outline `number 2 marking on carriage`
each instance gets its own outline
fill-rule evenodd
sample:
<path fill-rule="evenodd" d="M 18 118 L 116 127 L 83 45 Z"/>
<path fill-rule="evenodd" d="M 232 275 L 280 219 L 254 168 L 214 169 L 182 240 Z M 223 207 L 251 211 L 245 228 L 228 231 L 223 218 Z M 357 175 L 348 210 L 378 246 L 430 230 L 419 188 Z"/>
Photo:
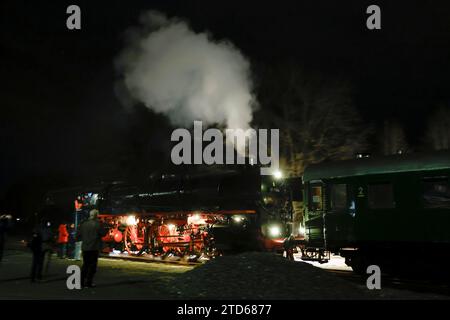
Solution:
<path fill-rule="evenodd" d="M 364 188 L 362 187 L 358 187 L 358 197 L 365 197 L 364 190 Z"/>

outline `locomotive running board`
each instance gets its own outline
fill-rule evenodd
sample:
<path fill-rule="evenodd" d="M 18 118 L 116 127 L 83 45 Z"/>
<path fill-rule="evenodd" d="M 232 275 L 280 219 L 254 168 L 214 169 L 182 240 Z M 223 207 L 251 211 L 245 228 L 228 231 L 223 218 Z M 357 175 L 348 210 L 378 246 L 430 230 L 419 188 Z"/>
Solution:
<path fill-rule="evenodd" d="M 197 266 L 202 264 L 205 262 L 197 262 L 181 260 L 156 259 L 148 258 L 140 256 L 113 255 L 101 254 L 100 253 L 100 258 L 103 258 L 115 260 L 121 260 L 132 261 L 150 263 L 172 264 L 178 265 L 193 266 Z"/>

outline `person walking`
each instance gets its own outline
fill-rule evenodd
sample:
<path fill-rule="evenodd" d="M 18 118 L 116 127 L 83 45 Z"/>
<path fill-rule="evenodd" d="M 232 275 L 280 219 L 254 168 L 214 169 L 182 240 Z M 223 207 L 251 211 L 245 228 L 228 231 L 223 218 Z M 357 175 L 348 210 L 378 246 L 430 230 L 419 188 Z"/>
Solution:
<path fill-rule="evenodd" d="M 59 225 L 58 232 L 58 246 L 59 246 L 58 255 L 61 259 L 66 257 L 67 250 L 67 246 L 69 239 L 69 234 L 67 229 L 67 225 L 63 223 Z"/>
<path fill-rule="evenodd" d="M 82 247 L 83 263 L 81 273 L 81 283 L 83 287 L 87 287 L 91 288 L 96 286 L 92 281 L 97 270 L 97 266 L 99 251 L 101 250 L 102 242 L 101 238 L 105 236 L 107 232 L 107 229 L 102 227 L 98 218 L 98 210 L 95 209 L 90 211 L 89 218 L 80 225 L 78 240 L 82 242 Z"/>

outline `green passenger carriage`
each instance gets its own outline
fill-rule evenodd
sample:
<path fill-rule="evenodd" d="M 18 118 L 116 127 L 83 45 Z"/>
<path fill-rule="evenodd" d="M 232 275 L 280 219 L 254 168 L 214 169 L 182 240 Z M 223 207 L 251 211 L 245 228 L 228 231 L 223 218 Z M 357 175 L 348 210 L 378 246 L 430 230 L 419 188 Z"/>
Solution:
<path fill-rule="evenodd" d="M 328 260 L 330 253 L 340 254 L 356 272 L 365 272 L 367 265 L 376 264 L 386 267 L 397 265 L 413 257 L 422 260 L 442 261 L 450 256 L 450 152 L 440 152 L 421 156 L 417 154 L 391 156 L 378 159 L 372 158 L 365 158 L 312 165 L 306 169 L 303 176 L 305 209 L 304 214 L 305 239 L 302 258 L 324 262 Z"/>

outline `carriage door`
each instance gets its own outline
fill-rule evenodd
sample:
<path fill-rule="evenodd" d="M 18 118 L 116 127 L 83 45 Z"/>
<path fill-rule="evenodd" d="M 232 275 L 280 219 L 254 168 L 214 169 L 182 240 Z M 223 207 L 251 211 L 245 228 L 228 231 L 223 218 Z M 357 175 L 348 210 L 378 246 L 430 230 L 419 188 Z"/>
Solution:
<path fill-rule="evenodd" d="M 449 227 L 441 227 L 450 225 L 450 178 L 447 176 L 427 176 L 422 179 L 422 205 L 423 209 L 421 211 L 422 215 L 421 219 L 422 223 L 422 233 L 415 236 L 419 239 L 423 239 L 427 242 L 435 241 L 443 243 L 450 243 L 450 236 Z"/>
<path fill-rule="evenodd" d="M 324 223 L 325 227 L 324 229 L 326 242 L 329 248 L 339 248 L 346 245 L 348 241 L 349 232 L 351 232 L 351 226 L 353 222 L 353 218 L 349 213 L 350 204 L 348 190 L 348 184 L 336 182 L 327 185 L 327 200 L 326 209 L 324 215 Z"/>
<path fill-rule="evenodd" d="M 309 181 L 307 188 L 307 204 L 306 211 L 307 213 L 305 225 L 305 229 L 306 237 L 311 246 L 320 247 L 325 247 L 324 236 L 324 222 L 323 218 L 324 206 L 324 184 L 320 181 Z"/>
<path fill-rule="evenodd" d="M 350 215 L 353 216 L 353 235 L 355 241 L 360 241 L 366 237 L 368 226 L 370 229 L 370 223 L 369 226 L 366 222 L 366 218 L 368 209 L 368 203 L 367 194 L 368 192 L 367 183 L 359 181 L 353 185 L 352 189 L 354 196 L 350 204 Z"/>
<path fill-rule="evenodd" d="M 385 180 L 381 180 L 379 181 L 372 181 L 368 182 L 367 187 L 365 206 L 358 208 L 356 221 L 358 221 L 360 234 L 358 238 L 361 240 L 370 241 L 378 241 L 395 240 L 399 227 L 399 223 L 398 210 L 396 210 L 396 198 L 394 192 L 394 185 L 391 181 Z"/>

